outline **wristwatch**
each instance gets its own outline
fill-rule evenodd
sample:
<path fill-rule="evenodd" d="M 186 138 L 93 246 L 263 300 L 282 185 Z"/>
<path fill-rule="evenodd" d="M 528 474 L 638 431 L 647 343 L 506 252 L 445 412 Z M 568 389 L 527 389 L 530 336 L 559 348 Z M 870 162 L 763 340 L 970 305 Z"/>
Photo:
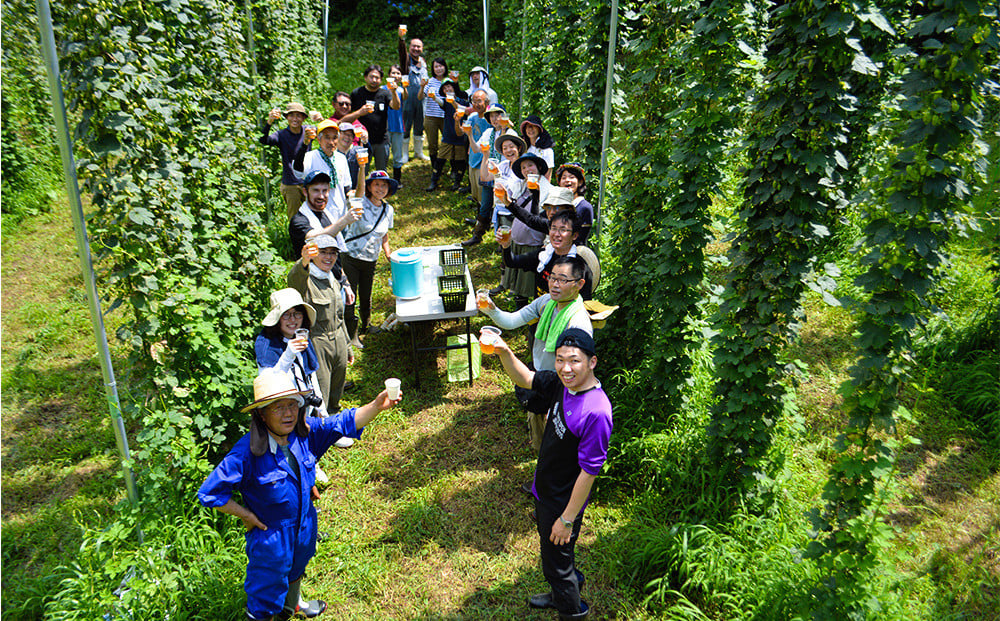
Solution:
<path fill-rule="evenodd" d="M 562 514 L 557 517 L 564 527 L 568 528 L 572 528 L 573 526 L 573 521 L 567 520 L 562 517 Z"/>

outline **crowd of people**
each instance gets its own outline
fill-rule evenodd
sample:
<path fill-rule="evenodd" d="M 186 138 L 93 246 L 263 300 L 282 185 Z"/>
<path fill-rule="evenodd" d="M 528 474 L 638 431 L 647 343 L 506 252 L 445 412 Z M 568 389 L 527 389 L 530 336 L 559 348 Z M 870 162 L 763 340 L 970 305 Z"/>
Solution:
<path fill-rule="evenodd" d="M 248 433 L 231 450 L 198 491 L 202 504 L 239 517 L 247 528 L 246 619 L 281 619 L 322 614 L 327 604 L 301 597 L 300 581 L 317 546 L 316 483 L 328 480 L 317 462 L 330 447 L 351 447 L 367 423 L 403 398 L 389 387 L 365 406 L 338 411 L 343 392 L 352 388 L 346 373 L 367 335 L 380 329 L 370 324 L 372 290 L 379 256 L 391 254 L 389 235 L 394 223 L 394 207 L 386 201 L 403 187 L 403 169 L 410 157 L 431 162 L 430 192 L 438 191 L 448 165 L 452 191 L 469 195 L 476 214 L 466 222 L 475 229 L 463 246 L 480 244 L 489 231 L 496 241 L 501 272 L 496 287 L 478 292 L 479 308 L 501 328 L 511 330 L 527 326 L 531 362 L 520 362 L 501 338 L 492 344 L 527 413 L 528 440 L 539 455 L 534 478 L 519 485 L 534 500 L 543 571 L 551 591 L 527 599 L 530 607 L 555 609 L 563 619 L 585 619 L 590 609 L 579 593 L 586 580 L 574 562 L 574 548 L 590 489 L 605 460 L 612 426 L 611 405 L 594 374 L 597 359 L 592 324 L 583 302 L 593 293 L 596 257 L 586 246 L 594 218 L 583 168 L 574 162 L 555 166 L 554 142 L 539 116 L 527 115 L 515 129 L 483 66 L 471 67 L 466 87 L 442 56 L 426 62 L 421 39 L 405 40 L 405 27 L 399 29 L 398 60 L 386 77 L 378 63 L 366 66 L 359 88 L 334 94 L 330 117 L 294 102 L 268 112 L 259 143 L 279 148 L 282 165 L 280 192 L 286 207 L 292 263 L 287 275 L 287 287 L 274 292 L 254 348 L 258 367 Z M 509 291 L 514 310 L 503 311 L 492 298 Z M 288 126 L 271 131 L 282 115 Z"/>

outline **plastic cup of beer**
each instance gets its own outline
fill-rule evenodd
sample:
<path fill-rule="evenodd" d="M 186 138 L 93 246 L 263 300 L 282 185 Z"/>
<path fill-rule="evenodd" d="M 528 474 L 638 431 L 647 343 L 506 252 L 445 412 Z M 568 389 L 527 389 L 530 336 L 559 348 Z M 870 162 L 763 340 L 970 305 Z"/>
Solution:
<path fill-rule="evenodd" d="M 446 101 L 450 104 L 454 105 L 455 101 L 455 98 L 454 93 L 448 93 L 446 96 Z"/>
<path fill-rule="evenodd" d="M 496 183 L 494 186 L 494 195 L 497 200 L 501 200 L 504 198 L 506 190 L 502 184 Z"/>
<path fill-rule="evenodd" d="M 305 246 L 307 251 L 307 255 L 311 258 L 315 258 L 319 255 L 319 251 L 318 246 L 315 242 L 309 241 Z"/>
<path fill-rule="evenodd" d="M 398 31 L 400 39 L 401 38 L 405 38 L 406 35 L 408 31 L 408 28 L 406 24 L 400 24 L 398 27 Z"/>
<path fill-rule="evenodd" d="M 368 150 L 364 148 L 359 148 L 356 153 L 358 163 L 361 165 L 367 164 L 369 160 Z"/>
<path fill-rule="evenodd" d="M 388 394 L 389 400 L 396 400 L 400 398 L 401 380 L 397 378 L 387 378 L 384 383 Z"/>
<path fill-rule="evenodd" d="M 500 338 L 501 330 L 494 326 L 485 326 L 481 328 L 480 335 L 480 347 L 483 354 L 493 354 L 495 350 L 495 345 L 498 339 Z"/>
<path fill-rule="evenodd" d="M 510 127 L 510 121 L 509 116 L 506 115 L 502 115 L 500 119 L 501 126 L 505 129 L 506 129 Z"/>
<path fill-rule="evenodd" d="M 387 78 L 387 87 L 391 89 L 395 88 L 396 84 L 395 78 L 391 77 Z"/>
<path fill-rule="evenodd" d="M 305 328 L 295 329 L 295 339 L 293 340 L 298 340 L 308 342 L 309 330 Z"/>
<path fill-rule="evenodd" d="M 353 197 L 349 199 L 350 201 L 350 209 L 353 215 L 359 218 L 363 215 L 364 208 L 363 205 L 363 198 L 357 197 Z"/>
<path fill-rule="evenodd" d="M 403 88 L 404 87 L 408 87 L 409 85 L 409 77 L 404 75 L 401 79 Z"/>
<path fill-rule="evenodd" d="M 530 189 L 535 190 L 539 189 L 539 181 L 540 175 L 536 174 L 528 174 L 526 177 L 527 187 Z"/>
<path fill-rule="evenodd" d="M 459 108 L 455 111 L 455 116 L 460 119 L 465 116 L 465 109 L 461 107 L 457 107 Z"/>
<path fill-rule="evenodd" d="M 494 175 L 499 174 L 499 161 L 493 158 L 489 158 L 487 163 L 489 172 Z"/>
<path fill-rule="evenodd" d="M 497 230 L 500 234 L 502 243 L 506 243 L 510 242 L 511 230 L 510 226 L 504 225 L 500 225 Z"/>
<path fill-rule="evenodd" d="M 485 310 L 489 308 L 489 291 L 484 288 L 477 290 L 477 307 L 480 309 Z"/>

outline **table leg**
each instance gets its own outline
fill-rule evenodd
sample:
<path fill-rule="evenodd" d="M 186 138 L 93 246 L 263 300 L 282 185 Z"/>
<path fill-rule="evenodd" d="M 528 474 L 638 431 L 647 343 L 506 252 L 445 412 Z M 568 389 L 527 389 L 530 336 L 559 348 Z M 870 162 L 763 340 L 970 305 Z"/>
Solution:
<path fill-rule="evenodd" d="M 472 354 L 471 336 L 470 319 L 469 317 L 465 317 L 465 324 L 467 340 L 466 344 L 468 359 L 469 386 L 473 386 L 473 377 Z"/>
<path fill-rule="evenodd" d="M 415 323 L 408 323 L 411 339 L 411 352 L 414 377 L 414 384 L 415 388 L 420 388 L 420 383 L 419 370 L 417 357 L 417 352 L 415 336 Z"/>

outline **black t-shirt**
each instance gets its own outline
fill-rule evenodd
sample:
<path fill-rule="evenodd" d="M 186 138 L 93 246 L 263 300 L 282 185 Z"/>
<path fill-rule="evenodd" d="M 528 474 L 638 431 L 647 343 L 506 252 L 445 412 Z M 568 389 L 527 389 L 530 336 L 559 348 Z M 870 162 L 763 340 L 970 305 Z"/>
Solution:
<path fill-rule="evenodd" d="M 357 111 L 368 101 L 374 101 L 375 111 L 369 114 L 362 116 L 358 119 L 368 132 L 370 142 L 377 144 L 388 142 L 387 130 L 388 126 L 388 112 L 392 97 L 386 88 L 380 88 L 374 93 L 368 90 L 364 85 L 355 89 L 350 95 L 352 111 Z"/>

